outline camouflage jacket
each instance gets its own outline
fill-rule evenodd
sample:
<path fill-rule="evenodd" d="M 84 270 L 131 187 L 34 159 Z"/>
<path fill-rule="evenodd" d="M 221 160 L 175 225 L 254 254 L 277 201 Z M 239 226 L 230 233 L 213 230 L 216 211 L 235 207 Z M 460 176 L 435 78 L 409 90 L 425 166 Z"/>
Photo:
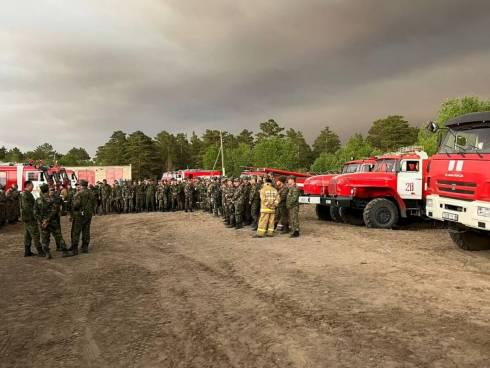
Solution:
<path fill-rule="evenodd" d="M 87 189 L 83 189 L 74 195 L 72 206 L 72 215 L 75 217 L 79 216 L 80 217 L 90 218 L 94 213 L 94 200 L 93 195 L 91 191 Z"/>
<path fill-rule="evenodd" d="M 35 205 L 35 201 L 34 197 L 31 192 L 25 191 L 21 193 L 21 218 L 23 222 L 27 223 L 31 223 L 36 221 L 35 210 L 34 212 Z"/>
<path fill-rule="evenodd" d="M 298 206 L 299 206 L 299 201 L 300 191 L 296 185 L 292 186 L 294 187 L 289 188 L 287 196 L 286 203 L 287 208 L 292 208 Z"/>
<path fill-rule="evenodd" d="M 278 206 L 281 207 L 286 207 L 286 203 L 288 194 L 288 187 L 285 185 L 284 185 L 279 189 L 278 190 L 279 198 L 279 202 Z"/>
<path fill-rule="evenodd" d="M 53 222 L 59 214 L 59 207 L 54 199 L 52 199 L 46 194 L 41 193 L 40 196 L 36 200 L 34 210 L 35 215 L 36 219 L 40 222 L 46 221 L 49 223 Z"/>

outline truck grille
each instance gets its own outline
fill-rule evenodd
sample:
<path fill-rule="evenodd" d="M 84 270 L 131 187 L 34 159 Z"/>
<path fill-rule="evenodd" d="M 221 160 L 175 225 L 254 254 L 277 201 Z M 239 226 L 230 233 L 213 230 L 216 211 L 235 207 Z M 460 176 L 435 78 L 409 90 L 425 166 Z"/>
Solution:
<path fill-rule="evenodd" d="M 454 193 L 470 195 L 474 195 L 477 184 L 473 182 L 468 182 L 448 180 L 437 180 L 438 186 L 439 191 L 449 193 Z"/>

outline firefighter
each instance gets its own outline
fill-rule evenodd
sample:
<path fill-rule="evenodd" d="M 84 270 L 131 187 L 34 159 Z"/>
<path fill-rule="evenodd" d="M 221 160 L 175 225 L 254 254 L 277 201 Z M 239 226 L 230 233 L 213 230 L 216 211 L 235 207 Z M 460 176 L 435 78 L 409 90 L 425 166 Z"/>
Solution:
<path fill-rule="evenodd" d="M 286 201 L 286 205 L 288 210 L 289 219 L 288 223 L 292 231 L 290 237 L 294 238 L 299 236 L 299 203 L 300 191 L 296 184 L 296 180 L 294 176 L 290 176 L 288 179 L 288 192 Z"/>
<path fill-rule="evenodd" d="M 269 176 L 265 179 L 265 183 L 260 191 L 260 202 L 261 200 L 260 217 L 256 235 L 253 237 L 261 238 L 265 236 L 274 236 L 274 232 L 275 214 L 277 206 L 279 202 L 279 196 L 278 192 L 272 185 L 272 180 Z"/>

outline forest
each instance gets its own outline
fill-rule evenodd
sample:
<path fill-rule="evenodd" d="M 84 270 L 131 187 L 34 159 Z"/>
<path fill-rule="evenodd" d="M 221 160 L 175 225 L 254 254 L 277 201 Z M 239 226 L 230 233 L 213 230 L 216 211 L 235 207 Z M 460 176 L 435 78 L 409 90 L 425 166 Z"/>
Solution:
<path fill-rule="evenodd" d="M 305 172 L 320 173 L 337 171 L 345 161 L 394 151 L 401 147 L 416 145 L 421 146 L 431 155 L 437 151 L 437 137 L 425 131 L 423 122 L 417 126 L 408 122 L 402 115 L 392 115 L 373 121 L 366 135 L 353 131 L 349 139 L 342 143 L 337 134 L 326 124 L 311 144 L 307 142 L 301 129 L 285 128 L 272 118 L 260 123 L 256 132 L 245 129 L 235 134 L 222 131 L 226 174 L 234 176 L 238 176 L 244 166 L 270 167 Z M 125 165 L 132 164 L 133 178 L 158 178 L 163 171 L 190 168 L 201 168 L 208 169 L 221 167 L 220 151 L 220 130 L 207 129 L 199 136 L 193 131 L 190 135 L 186 132 L 173 133 L 162 131 L 152 138 L 139 130 L 132 132 L 114 131 L 105 144 L 97 148 L 95 156 L 91 157 L 84 147 L 73 147 L 65 153 L 57 152 L 51 143 L 44 143 L 29 151 L 23 152 L 17 147 L 10 148 L 0 147 L 0 162 L 25 162 L 29 160 L 42 161 L 47 164 L 57 163 L 66 166 L 111 165 Z M 490 110 L 490 100 L 483 100 L 477 97 L 465 97 L 446 100 L 442 104 L 435 120 L 440 126 L 453 117 L 466 113 Z"/>

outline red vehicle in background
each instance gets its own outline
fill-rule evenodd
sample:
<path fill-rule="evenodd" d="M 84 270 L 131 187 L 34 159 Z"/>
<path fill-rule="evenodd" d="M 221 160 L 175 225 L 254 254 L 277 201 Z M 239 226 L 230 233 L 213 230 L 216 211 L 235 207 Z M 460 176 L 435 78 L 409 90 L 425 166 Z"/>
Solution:
<path fill-rule="evenodd" d="M 426 187 L 424 179 L 429 161 L 427 154 L 418 147 L 404 149 L 397 153 L 387 154 L 377 157 L 375 165 L 371 172 L 362 172 L 335 176 L 330 180 L 328 191 L 332 198 L 331 206 L 338 207 L 339 215 L 344 222 L 355 225 L 365 225 L 372 228 L 391 228 L 398 224 L 400 218 L 406 218 L 410 216 L 422 216 L 425 212 Z"/>
<path fill-rule="evenodd" d="M 170 180 L 174 179 L 180 182 L 190 177 L 195 178 L 207 178 L 220 177 L 222 174 L 220 170 L 215 170 L 193 169 L 187 169 L 185 170 L 181 170 L 168 172 L 164 172 L 162 176 L 161 180 Z"/>
<path fill-rule="evenodd" d="M 430 193 L 427 197 L 426 209 L 428 217 L 437 220 L 446 222 L 452 239 L 460 248 L 467 250 L 480 250 L 490 247 L 490 112 L 482 112 L 463 115 L 448 121 L 445 128 L 445 136 L 440 141 L 438 153 L 432 156 L 428 174 L 427 183 Z M 430 123 L 428 127 L 433 133 L 439 130 L 436 124 Z"/>
<path fill-rule="evenodd" d="M 303 186 L 307 178 L 311 177 L 311 174 L 307 173 L 302 173 L 284 170 L 271 168 L 246 167 L 245 166 L 245 170 L 240 174 L 243 176 L 259 176 L 263 177 L 267 175 L 272 175 L 276 179 L 282 176 L 287 176 L 285 177 L 291 176 L 295 177 L 297 185 L 300 190 L 303 190 Z"/>
<path fill-rule="evenodd" d="M 24 182 L 28 180 L 32 181 L 34 186 L 33 194 L 36 198 L 39 194 L 39 188 L 41 184 L 48 183 L 49 176 L 46 168 L 36 166 L 29 164 L 14 164 L 4 163 L 0 165 L 0 184 L 7 190 L 17 184 L 18 191 L 22 191 L 24 188 Z"/>
<path fill-rule="evenodd" d="M 337 207 L 331 205 L 332 198 L 329 194 L 328 187 L 332 178 L 338 175 L 345 174 L 350 174 L 360 172 L 370 172 L 376 163 L 375 158 L 370 158 L 368 159 L 354 160 L 344 163 L 340 174 L 329 174 L 317 175 L 310 177 L 305 180 L 303 190 L 304 194 L 299 198 L 299 202 L 303 204 L 315 204 L 317 217 L 322 220 L 329 220 L 340 221 Z"/>

